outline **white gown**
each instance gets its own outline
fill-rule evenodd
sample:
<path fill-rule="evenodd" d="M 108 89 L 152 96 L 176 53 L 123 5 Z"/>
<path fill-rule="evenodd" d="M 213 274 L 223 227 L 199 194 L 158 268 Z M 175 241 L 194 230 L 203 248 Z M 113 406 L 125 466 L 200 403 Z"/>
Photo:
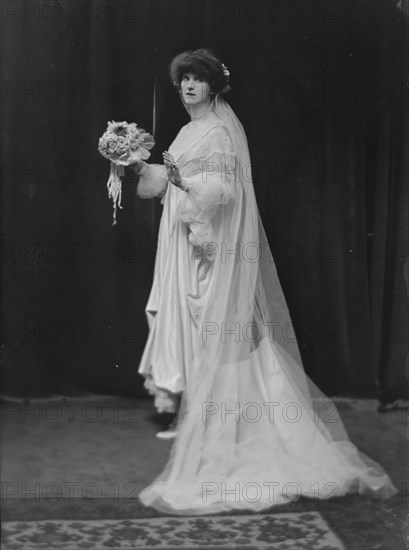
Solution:
<path fill-rule="evenodd" d="M 217 222 L 217 206 L 229 200 L 229 184 L 234 168 L 234 154 L 229 136 L 221 121 L 214 117 L 206 117 L 206 121 L 190 123 L 183 127 L 169 149 L 177 162 L 185 181 L 191 188 L 189 194 L 168 183 L 165 165 L 149 165 L 138 186 L 138 194 L 143 197 L 150 197 L 166 189 L 166 194 L 161 201 L 164 205 L 159 231 L 157 252 L 154 271 L 154 279 L 146 309 L 150 332 L 138 372 L 148 377 L 145 385 L 155 395 L 157 408 L 161 412 L 173 412 L 174 402 L 161 389 L 176 395 L 185 390 L 187 379 L 191 374 L 198 330 L 195 321 L 200 304 L 205 298 L 210 262 L 203 261 L 206 249 L 200 246 L 204 242 L 210 243 L 214 241 L 213 227 Z M 202 166 L 207 163 L 206 183 L 202 181 Z M 225 172 L 225 182 L 221 172 L 220 166 Z M 206 252 L 211 253 L 211 245 Z"/>
<path fill-rule="evenodd" d="M 191 122 L 182 128 L 169 150 L 178 163 L 188 193 L 168 184 L 165 166 L 149 165 L 140 179 L 138 194 L 143 197 L 159 196 L 165 189 L 153 284 L 146 310 L 150 332 L 139 370 L 146 377 L 151 391 L 163 390 L 183 395 L 178 424 L 178 431 L 166 469 L 139 495 L 142 502 L 163 512 L 177 514 L 203 514 L 237 510 L 257 511 L 304 497 L 324 499 L 353 492 L 387 498 L 397 492 L 389 477 L 380 466 L 358 450 L 350 441 L 335 406 L 306 375 L 303 369 L 296 340 L 291 332 L 291 320 L 271 255 L 256 205 L 249 166 L 248 147 L 242 127 L 224 100 L 203 120 Z M 167 405 L 161 393 L 157 394 L 157 405 L 166 411 Z"/>

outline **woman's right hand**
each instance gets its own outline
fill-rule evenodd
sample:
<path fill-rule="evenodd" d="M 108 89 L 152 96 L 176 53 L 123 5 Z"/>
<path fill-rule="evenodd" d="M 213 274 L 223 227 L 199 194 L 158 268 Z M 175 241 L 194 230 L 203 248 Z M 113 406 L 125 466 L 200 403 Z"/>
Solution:
<path fill-rule="evenodd" d="M 179 188 L 183 189 L 182 183 L 182 179 L 179 170 L 179 168 L 175 161 L 173 157 L 168 151 L 164 151 L 163 156 L 164 164 L 167 170 L 168 176 L 169 181 L 174 185 Z"/>

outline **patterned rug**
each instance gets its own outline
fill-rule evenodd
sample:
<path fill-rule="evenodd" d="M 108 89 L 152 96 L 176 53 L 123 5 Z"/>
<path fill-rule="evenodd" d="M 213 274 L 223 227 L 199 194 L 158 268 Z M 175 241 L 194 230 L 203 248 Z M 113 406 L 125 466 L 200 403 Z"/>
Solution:
<path fill-rule="evenodd" d="M 344 546 L 318 511 L 303 513 L 282 513 L 273 515 L 207 516 L 203 517 L 153 518 L 130 520 L 98 520 L 78 521 L 64 520 L 46 521 L 4 522 L 2 529 L 2 550 L 50 549 L 55 550 L 104 549 L 154 549 L 162 550 L 207 548 L 208 550 L 219 549 L 247 549 L 251 548 L 277 550 L 345 550 Z"/>

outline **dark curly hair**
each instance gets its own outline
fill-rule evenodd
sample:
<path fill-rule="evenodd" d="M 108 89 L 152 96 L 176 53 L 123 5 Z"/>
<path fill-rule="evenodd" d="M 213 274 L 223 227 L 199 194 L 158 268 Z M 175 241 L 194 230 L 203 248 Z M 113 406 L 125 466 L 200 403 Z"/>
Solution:
<path fill-rule="evenodd" d="M 189 50 L 181 53 L 174 58 L 171 63 L 169 73 L 173 84 L 179 88 L 184 74 L 189 73 L 193 73 L 209 84 L 211 92 L 214 95 L 227 93 L 230 89 L 228 76 L 224 72 L 224 68 L 221 62 L 213 51 L 205 48 L 194 50 Z"/>

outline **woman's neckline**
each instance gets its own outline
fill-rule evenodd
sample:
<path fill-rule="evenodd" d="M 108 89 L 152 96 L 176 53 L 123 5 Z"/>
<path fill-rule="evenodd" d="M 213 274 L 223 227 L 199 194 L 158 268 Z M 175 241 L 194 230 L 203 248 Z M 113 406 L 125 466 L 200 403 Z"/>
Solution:
<path fill-rule="evenodd" d="M 213 111 L 214 109 L 214 102 L 212 102 L 206 112 L 196 117 L 191 117 L 190 125 L 191 124 L 200 123 L 207 120 Z"/>
<path fill-rule="evenodd" d="M 210 104 L 210 105 L 206 111 L 202 114 L 198 116 L 195 116 L 191 115 L 191 121 L 200 120 L 204 120 L 213 109 L 214 105 L 214 104 L 213 100 Z"/>
<path fill-rule="evenodd" d="M 200 125 L 206 123 L 210 120 L 211 120 L 216 116 L 213 110 L 213 108 L 202 117 L 193 119 L 187 124 L 194 126 Z"/>

